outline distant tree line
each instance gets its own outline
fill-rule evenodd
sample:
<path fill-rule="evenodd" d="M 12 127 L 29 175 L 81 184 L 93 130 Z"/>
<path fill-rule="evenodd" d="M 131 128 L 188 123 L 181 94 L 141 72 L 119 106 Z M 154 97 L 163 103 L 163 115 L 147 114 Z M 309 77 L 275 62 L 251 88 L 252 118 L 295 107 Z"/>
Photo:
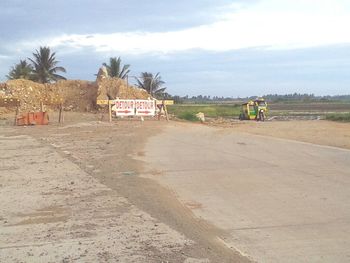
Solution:
<path fill-rule="evenodd" d="M 328 95 L 326 96 L 316 96 L 313 94 L 308 94 L 295 93 L 291 94 L 284 94 L 286 95 L 272 94 L 264 95 L 263 97 L 267 100 L 271 102 L 291 102 L 295 101 L 310 102 L 317 102 L 338 101 L 350 101 L 350 95 L 340 95 L 332 96 Z"/>
<path fill-rule="evenodd" d="M 313 94 L 306 94 L 294 93 L 292 94 L 287 94 L 283 95 L 275 94 L 270 94 L 262 96 L 266 101 L 274 103 L 283 102 L 328 102 L 339 101 L 350 102 L 350 95 L 322 96 L 316 96 Z M 193 103 L 198 104 L 213 103 L 234 102 L 234 103 L 252 100 L 256 99 L 256 98 L 260 96 L 240 97 L 223 97 L 206 95 L 188 96 L 189 95 L 183 96 L 173 96 L 169 94 L 166 94 L 165 98 L 174 100 L 177 103 Z"/>
<path fill-rule="evenodd" d="M 194 103 L 198 104 L 207 103 L 224 102 L 228 102 L 234 100 L 238 100 L 232 97 L 217 96 L 203 95 L 191 96 L 185 95 L 187 96 L 181 96 L 175 95 L 173 96 L 169 94 L 165 94 L 164 98 L 165 97 L 167 99 L 171 99 L 175 101 L 175 103 Z"/>

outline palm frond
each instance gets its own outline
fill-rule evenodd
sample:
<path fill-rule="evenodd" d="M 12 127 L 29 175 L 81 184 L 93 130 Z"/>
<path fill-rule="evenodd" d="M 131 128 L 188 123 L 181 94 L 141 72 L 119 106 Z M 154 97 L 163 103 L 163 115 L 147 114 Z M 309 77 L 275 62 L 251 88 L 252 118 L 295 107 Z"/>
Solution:
<path fill-rule="evenodd" d="M 33 54 L 33 58 L 34 59 L 30 58 L 29 59 L 33 66 L 33 74 L 36 81 L 43 83 L 45 83 L 58 80 L 59 79 L 65 79 L 64 77 L 57 74 L 55 73 L 57 72 L 61 72 L 66 73 L 66 69 L 62 67 L 56 65 L 60 62 L 56 60 L 56 53 L 51 51 L 49 47 L 41 47 L 34 53 Z"/>
<path fill-rule="evenodd" d="M 137 86 L 147 91 L 151 96 L 155 96 L 163 94 L 166 89 L 166 87 L 162 87 L 165 83 L 165 82 L 161 80 L 161 77 L 159 72 L 155 75 L 149 72 L 142 72 L 140 77 L 138 78 L 137 79 Z"/>
<path fill-rule="evenodd" d="M 9 79 L 32 79 L 33 75 L 33 67 L 25 60 L 20 60 L 20 62 L 11 68 L 8 75 L 5 76 Z"/>
<path fill-rule="evenodd" d="M 119 78 L 124 79 L 126 78 L 130 71 L 129 69 L 130 65 L 128 64 L 122 66 L 121 59 L 120 57 L 111 57 L 109 60 L 109 64 L 105 63 L 102 64 L 107 68 L 107 71 L 110 77 L 115 77 Z"/>

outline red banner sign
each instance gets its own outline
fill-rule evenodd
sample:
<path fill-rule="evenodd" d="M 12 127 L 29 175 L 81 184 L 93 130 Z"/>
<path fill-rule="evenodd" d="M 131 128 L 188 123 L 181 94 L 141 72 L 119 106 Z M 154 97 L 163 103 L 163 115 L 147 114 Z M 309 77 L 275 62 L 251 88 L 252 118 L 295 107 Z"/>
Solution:
<path fill-rule="evenodd" d="M 153 100 L 135 100 L 135 106 L 136 112 L 134 113 L 138 116 L 155 116 L 156 109 L 155 106 L 155 101 Z"/>
<path fill-rule="evenodd" d="M 115 110 L 116 114 L 116 116 L 134 116 L 135 114 L 135 100 L 115 100 L 115 108 L 112 110 Z"/>

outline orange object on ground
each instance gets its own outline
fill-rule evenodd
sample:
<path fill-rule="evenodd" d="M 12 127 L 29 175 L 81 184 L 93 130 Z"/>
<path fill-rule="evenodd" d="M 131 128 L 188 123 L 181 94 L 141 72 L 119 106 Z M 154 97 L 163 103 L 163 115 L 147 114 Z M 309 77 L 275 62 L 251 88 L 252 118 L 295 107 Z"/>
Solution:
<path fill-rule="evenodd" d="M 47 112 L 35 112 L 34 115 L 34 121 L 35 121 L 37 125 L 48 125 L 49 120 Z"/>
<path fill-rule="evenodd" d="M 17 125 L 21 126 L 32 125 L 47 125 L 49 121 L 49 120 L 47 112 L 29 112 L 31 113 L 26 113 L 22 115 L 17 118 Z"/>

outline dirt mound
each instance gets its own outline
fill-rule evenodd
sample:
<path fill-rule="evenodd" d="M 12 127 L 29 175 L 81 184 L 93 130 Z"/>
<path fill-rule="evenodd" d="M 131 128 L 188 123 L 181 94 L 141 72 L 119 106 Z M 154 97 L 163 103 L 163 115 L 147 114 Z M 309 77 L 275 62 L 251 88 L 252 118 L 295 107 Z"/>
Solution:
<path fill-rule="evenodd" d="M 144 90 L 129 85 L 125 80 L 118 78 L 109 77 L 108 72 L 105 66 L 102 66 L 99 70 L 97 75 L 96 82 L 98 87 L 97 96 L 97 100 L 104 100 L 120 98 L 121 99 L 146 99 L 150 97 L 148 93 Z"/>
<path fill-rule="evenodd" d="M 64 107 L 66 110 L 83 111 L 90 111 L 95 109 L 96 105 L 97 91 L 97 87 L 96 83 L 87 81 L 79 80 L 63 80 L 56 83 L 47 85 L 50 92 L 59 98 L 62 98 Z"/>
<path fill-rule="evenodd" d="M 132 86 L 128 86 L 126 81 L 122 79 L 116 78 L 103 78 L 99 80 L 98 81 L 98 93 L 97 91 L 98 96 L 97 99 L 102 100 L 119 98 L 122 99 L 148 99 L 150 96 L 145 90 L 137 88 Z"/>
<path fill-rule="evenodd" d="M 93 109 L 96 104 L 97 90 L 96 84 L 91 82 L 78 80 L 59 81 L 59 82 L 52 84 L 42 84 L 27 80 L 20 79 L 18 80 L 11 80 L 1 84 L 1 90 L 0 97 L 7 98 L 18 98 L 20 101 L 20 112 L 39 111 L 41 107 L 41 103 L 44 105 L 45 109 L 53 109 L 58 107 L 61 102 L 65 109 L 69 110 L 84 111 Z"/>
<path fill-rule="evenodd" d="M 2 84 L 2 93 L 0 96 L 4 98 L 18 98 L 20 101 L 20 111 L 38 111 L 40 108 L 40 103 L 42 99 L 44 101 L 48 99 L 48 93 L 45 88 L 45 85 L 27 80 L 18 79 L 20 80 L 11 80 L 7 82 Z"/>
<path fill-rule="evenodd" d="M 20 112 L 40 111 L 42 103 L 44 106 L 44 110 L 57 109 L 61 103 L 65 110 L 78 111 L 90 111 L 96 109 L 96 103 L 97 99 L 101 100 L 121 98 L 122 99 L 145 99 L 149 98 L 149 94 L 144 90 L 130 86 L 128 86 L 126 81 L 118 78 L 111 78 L 103 76 L 99 73 L 102 76 L 97 78 L 96 82 L 92 82 L 81 80 L 63 80 L 56 83 L 44 84 L 37 83 L 29 80 L 20 79 L 16 80 L 10 80 L 5 83 L 0 83 L 0 98 L 18 98 L 20 101 Z"/>

